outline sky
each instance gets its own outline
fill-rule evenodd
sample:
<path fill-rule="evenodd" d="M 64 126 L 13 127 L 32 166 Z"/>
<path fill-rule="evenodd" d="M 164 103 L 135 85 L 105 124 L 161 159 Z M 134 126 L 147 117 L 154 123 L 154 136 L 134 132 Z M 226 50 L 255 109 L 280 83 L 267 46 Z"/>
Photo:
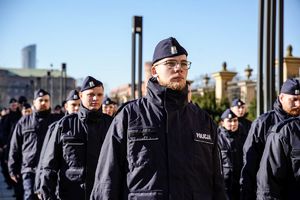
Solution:
<path fill-rule="evenodd" d="M 187 79 L 199 81 L 206 74 L 210 75 L 220 70 L 223 62 L 227 62 L 227 70 L 238 72 L 240 77 L 244 79 L 244 70 L 249 64 L 253 71 L 253 79 L 255 79 L 258 53 L 258 0 L 187 0 L 183 1 L 165 0 L 69 0 L 0 0 L 0 67 L 11 68 L 21 68 L 22 63 L 21 56 L 21 48 L 31 44 L 37 44 L 37 68 L 50 69 L 51 63 L 54 69 L 60 69 L 62 63 L 67 63 L 67 74 L 77 79 L 81 79 L 89 75 L 101 80 L 104 84 L 107 94 L 112 89 L 131 82 L 132 26 L 132 16 L 143 16 L 143 51 L 142 62 L 152 61 L 153 49 L 159 41 L 171 36 L 176 38 L 182 46 L 186 48 L 189 54 L 188 59 L 193 62 Z M 300 0 L 285 0 L 284 43 L 285 50 L 288 44 L 293 45 L 293 55 L 300 58 Z"/>

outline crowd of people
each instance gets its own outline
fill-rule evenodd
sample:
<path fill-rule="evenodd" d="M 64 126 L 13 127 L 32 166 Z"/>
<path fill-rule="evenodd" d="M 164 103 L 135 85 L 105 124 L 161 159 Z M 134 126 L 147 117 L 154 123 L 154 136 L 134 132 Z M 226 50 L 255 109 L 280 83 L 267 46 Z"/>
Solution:
<path fill-rule="evenodd" d="M 234 99 L 229 107 L 222 113 L 220 124 L 216 124 L 207 113 L 191 100 L 190 84 L 187 80 L 188 71 L 191 66 L 186 49 L 175 38 L 171 37 L 159 42 L 154 50 L 151 71 L 152 76 L 148 82 L 146 96 L 127 102 L 120 106 L 104 94 L 104 87 L 101 81 L 87 75 L 78 92 L 75 88 L 68 95 L 62 107 L 57 106 L 51 111 L 50 93 L 42 89 L 35 91 L 32 106 L 23 95 L 18 100 L 13 98 L 9 101 L 9 109 L 1 109 L 0 130 L 0 152 L 2 172 L 9 189 L 14 189 L 16 200 L 57 200 L 105 200 L 165 200 L 226 199 L 230 200 L 249 199 L 297 199 L 300 195 L 300 84 L 298 79 L 292 78 L 285 81 L 274 104 L 274 109 L 257 117 L 253 122 L 247 119 L 246 104 L 240 99 Z"/>

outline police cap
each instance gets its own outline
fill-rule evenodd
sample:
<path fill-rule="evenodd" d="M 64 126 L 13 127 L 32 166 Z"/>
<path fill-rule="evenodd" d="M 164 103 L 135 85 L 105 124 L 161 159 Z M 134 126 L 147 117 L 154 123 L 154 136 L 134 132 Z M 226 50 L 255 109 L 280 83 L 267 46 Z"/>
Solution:
<path fill-rule="evenodd" d="M 45 95 L 49 95 L 50 97 L 50 94 L 46 91 L 42 89 L 39 89 L 35 91 L 34 95 L 34 99 L 38 99 L 37 98 L 45 96 Z"/>
<path fill-rule="evenodd" d="M 9 104 L 14 103 L 18 102 L 17 101 L 15 98 L 11 98 L 9 102 Z"/>
<path fill-rule="evenodd" d="M 93 77 L 89 76 L 87 76 L 83 82 L 81 88 L 80 92 L 81 91 L 82 92 L 86 90 L 91 89 L 95 87 L 103 87 L 103 85 L 101 81 L 97 80 Z"/>
<path fill-rule="evenodd" d="M 171 37 L 168 38 L 163 40 L 159 42 L 155 48 L 152 62 L 153 64 L 160 60 L 168 57 L 172 57 L 180 55 L 184 55 L 188 56 L 188 54 L 186 50 L 181 46 L 175 38 Z"/>
<path fill-rule="evenodd" d="M 227 108 L 229 109 L 227 109 L 222 113 L 221 118 L 223 120 L 226 118 L 230 119 L 238 117 L 230 110 L 232 109 Z"/>
<path fill-rule="evenodd" d="M 78 91 L 74 89 L 75 90 L 71 90 L 68 95 L 66 99 L 66 101 L 72 100 L 76 100 L 80 99 L 79 96 L 79 92 Z"/>
<path fill-rule="evenodd" d="M 298 79 L 294 78 L 290 79 L 287 79 L 283 84 L 281 88 L 280 94 L 281 93 L 293 95 L 300 95 L 300 84 Z"/>
<path fill-rule="evenodd" d="M 117 104 L 109 98 L 110 97 L 105 97 L 102 103 L 104 105 Z"/>
<path fill-rule="evenodd" d="M 231 104 L 232 107 L 237 106 L 241 106 L 245 104 L 241 99 L 237 98 L 233 100 Z"/>

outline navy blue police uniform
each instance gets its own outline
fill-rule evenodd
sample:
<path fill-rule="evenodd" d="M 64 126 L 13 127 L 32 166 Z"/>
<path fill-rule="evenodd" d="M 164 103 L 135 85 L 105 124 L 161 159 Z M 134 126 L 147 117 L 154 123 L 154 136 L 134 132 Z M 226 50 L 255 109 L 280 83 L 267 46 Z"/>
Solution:
<path fill-rule="evenodd" d="M 241 174 L 241 199 L 250 199 L 248 200 L 256 199 L 257 179 L 256 178 L 257 172 L 259 168 L 259 164 L 262 156 L 267 138 L 270 133 L 271 128 L 276 124 L 289 118 L 293 116 L 288 114 L 284 111 L 278 97 L 273 105 L 273 110 L 270 111 L 259 116 L 252 124 L 251 128 L 249 132 L 243 148 L 243 159 L 244 163 Z M 290 94 L 294 94 L 294 91 L 300 88 L 299 84 L 299 80 L 295 79 L 289 79 L 284 82 L 281 89 L 281 93 Z"/>
<path fill-rule="evenodd" d="M 294 200 L 299 199 L 300 195 L 300 178 L 300 130 L 300 117 L 295 118 L 290 118 L 282 122 L 273 128 L 270 135 L 267 140 L 267 141 L 260 164 L 257 176 L 257 199 L 260 200 L 270 199 L 287 200 Z"/>
<path fill-rule="evenodd" d="M 31 115 L 23 116 L 17 123 L 13 133 L 10 145 L 8 165 L 10 176 L 14 176 L 16 177 L 22 175 L 23 186 L 24 192 L 24 199 L 34 199 L 34 183 L 36 168 L 38 164 L 40 154 L 45 136 L 49 125 L 58 119 L 52 114 L 50 108 L 49 110 L 36 112 L 35 110 Z M 47 95 L 49 95 L 49 93 L 42 89 L 36 91 L 34 95 L 34 99 Z"/>
<path fill-rule="evenodd" d="M 198 199 L 225 199 L 224 184 L 222 179 L 219 153 L 217 143 L 216 126 L 207 113 L 187 101 L 188 86 L 181 90 L 172 90 L 159 84 L 156 78 L 152 77 L 148 83 L 146 96 L 128 103 L 120 109 L 119 113 L 115 117 L 104 141 L 97 168 L 94 186 L 90 199 L 108 199 L 112 200 L 133 199 L 139 200 L 146 199 L 156 200 L 163 199 L 181 200 Z M 155 49 L 153 63 L 163 58 L 187 54 L 184 48 L 173 38 L 169 38 L 160 42 Z"/>
<path fill-rule="evenodd" d="M 240 192 L 240 184 L 239 182 L 241 169 L 243 165 L 243 153 L 242 149 L 246 138 L 246 134 L 241 124 L 238 128 L 235 132 L 226 129 L 225 127 L 221 126 L 218 129 L 218 136 L 219 138 L 218 143 L 221 153 L 222 166 L 225 185 L 226 194 L 228 199 L 233 200 L 239 200 Z M 221 116 L 222 121 L 227 118 L 231 120 L 238 117 L 229 109 L 225 110 Z"/>
<path fill-rule="evenodd" d="M 242 124 L 245 133 L 248 134 L 249 131 L 251 127 L 252 121 L 251 121 L 248 119 L 247 119 L 245 115 L 247 115 L 246 113 L 244 116 L 240 117 L 238 117 L 239 123 Z M 246 104 L 240 99 L 238 97 L 236 100 L 235 98 L 232 102 L 231 107 L 238 106 L 242 106 Z"/>
<path fill-rule="evenodd" d="M 47 149 L 47 145 L 49 140 L 52 133 L 55 128 L 55 126 L 58 122 L 59 121 L 55 121 L 55 122 L 51 124 L 48 128 L 44 141 L 42 146 L 42 150 L 41 150 L 39 162 L 36 170 L 35 185 L 35 193 L 39 194 L 41 192 L 39 192 L 41 176 L 41 171 L 42 173 L 41 166 L 41 162 L 44 156 L 44 154 Z M 65 101 L 66 102 L 72 100 L 79 100 L 79 93 L 76 89 L 70 91 Z M 65 114 L 66 115 L 70 114 L 66 111 Z"/>
<path fill-rule="evenodd" d="M 97 163 L 103 141 L 112 119 L 109 115 L 103 114 L 101 108 L 96 111 L 87 109 L 81 103 L 78 113 L 71 114 L 64 117 L 58 122 L 56 124 L 51 134 L 42 160 L 41 161 L 41 177 L 39 191 L 43 199 L 54 199 L 79 200 L 88 199 L 93 186 Z M 93 88 L 98 86 L 103 87 L 102 83 L 92 77 L 88 76 L 83 83 L 81 91 Z M 56 189 L 58 186 L 58 194 L 56 194 Z"/>

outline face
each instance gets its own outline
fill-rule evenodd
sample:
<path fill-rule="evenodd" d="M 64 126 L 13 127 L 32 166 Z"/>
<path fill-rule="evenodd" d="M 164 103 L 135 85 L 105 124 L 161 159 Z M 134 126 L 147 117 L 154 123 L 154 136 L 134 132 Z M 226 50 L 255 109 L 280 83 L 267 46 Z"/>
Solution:
<path fill-rule="evenodd" d="M 234 113 L 234 114 L 238 116 L 236 117 L 243 117 L 244 116 L 246 112 L 246 108 L 245 105 L 240 105 L 242 106 L 235 106 L 231 107 L 231 109 Z"/>
<path fill-rule="evenodd" d="M 99 110 L 102 104 L 104 91 L 103 87 L 94 87 L 94 88 L 86 90 L 82 92 L 80 92 L 80 98 L 83 106 L 89 110 Z"/>
<path fill-rule="evenodd" d="M 14 103 L 10 103 L 10 110 L 15 111 L 13 112 L 17 111 L 18 105 L 19 107 L 18 102 L 12 102 Z"/>
<path fill-rule="evenodd" d="M 30 115 L 32 113 L 32 109 L 31 108 L 27 108 L 26 110 L 25 106 L 22 110 L 22 114 L 23 116 L 28 115 Z"/>
<path fill-rule="evenodd" d="M 113 116 L 116 110 L 115 105 L 113 104 L 109 104 L 107 105 L 102 105 L 103 113 L 105 113 L 111 116 Z"/>
<path fill-rule="evenodd" d="M 225 118 L 222 122 L 222 126 L 229 131 L 233 132 L 237 131 L 238 127 L 238 118 L 236 117 L 231 119 Z"/>
<path fill-rule="evenodd" d="M 33 104 L 37 112 L 49 110 L 50 108 L 50 96 L 48 95 L 44 95 L 46 96 L 39 97 L 34 100 L 33 99 Z"/>
<path fill-rule="evenodd" d="M 179 63 L 186 62 L 187 60 L 186 54 L 173 57 L 165 58 L 159 61 L 152 66 L 151 70 L 152 76 L 156 76 L 158 81 L 160 85 L 164 86 L 173 90 L 181 90 L 185 87 L 188 71 L 188 69 L 183 69 L 178 63 L 178 65 L 174 67 L 170 67 L 167 63 L 164 62 L 169 61 L 176 61 Z"/>
<path fill-rule="evenodd" d="M 299 116 L 300 114 L 300 95 L 292 95 L 281 93 L 279 96 L 280 103 L 282 104 L 282 107 L 285 112 L 292 116 Z"/>
<path fill-rule="evenodd" d="M 65 103 L 64 107 L 65 109 L 69 114 L 76 113 L 78 112 L 80 104 L 80 99 L 76 100 L 69 100 Z"/>

